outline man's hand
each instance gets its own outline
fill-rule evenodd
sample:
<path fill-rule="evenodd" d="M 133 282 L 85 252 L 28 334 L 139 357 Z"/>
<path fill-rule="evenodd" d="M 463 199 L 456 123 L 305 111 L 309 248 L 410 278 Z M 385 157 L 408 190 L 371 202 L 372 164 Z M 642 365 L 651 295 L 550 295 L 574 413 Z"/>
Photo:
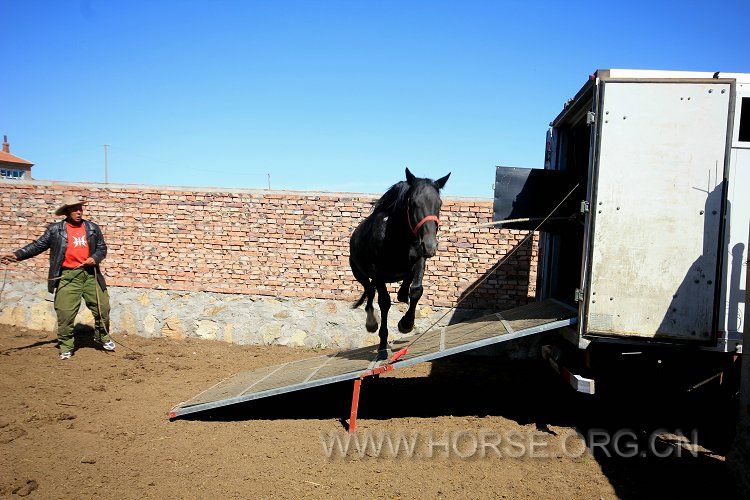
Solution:
<path fill-rule="evenodd" d="M 0 261 L 4 264 L 9 264 L 15 262 L 17 262 L 17 258 L 14 253 L 8 253 L 1 256 L 0 257 Z"/>
<path fill-rule="evenodd" d="M 88 266 L 94 266 L 96 265 L 96 261 L 91 257 L 89 257 L 79 266 L 77 267 L 80 268 Z"/>

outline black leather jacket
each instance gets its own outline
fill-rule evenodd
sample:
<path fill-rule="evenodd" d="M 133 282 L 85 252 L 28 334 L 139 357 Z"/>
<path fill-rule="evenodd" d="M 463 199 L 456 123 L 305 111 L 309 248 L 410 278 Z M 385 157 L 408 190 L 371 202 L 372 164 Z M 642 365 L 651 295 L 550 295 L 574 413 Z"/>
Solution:
<path fill-rule="evenodd" d="M 37 240 L 14 252 L 16 257 L 19 261 L 31 258 L 50 248 L 50 259 L 48 290 L 52 294 L 60 281 L 56 279 L 62 272 L 62 264 L 64 260 L 68 242 L 65 220 L 49 225 L 43 235 Z M 99 269 L 99 263 L 106 257 L 107 247 L 100 229 L 98 225 L 88 220 L 84 220 L 89 254 L 96 262 L 98 282 L 102 289 L 106 291 L 106 284 L 102 274 Z"/>

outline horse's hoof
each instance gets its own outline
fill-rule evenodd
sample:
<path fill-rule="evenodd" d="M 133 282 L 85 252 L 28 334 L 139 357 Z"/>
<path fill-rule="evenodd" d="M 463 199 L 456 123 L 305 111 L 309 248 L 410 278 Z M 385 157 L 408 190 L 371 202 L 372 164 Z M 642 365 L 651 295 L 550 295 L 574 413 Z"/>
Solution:
<path fill-rule="evenodd" d="M 373 323 L 367 322 L 366 324 L 366 328 L 368 332 L 373 333 L 377 331 L 378 329 L 378 323 L 376 322 L 371 322 Z"/>
<path fill-rule="evenodd" d="M 413 320 L 411 323 L 407 325 L 404 321 L 405 318 L 403 318 L 398 322 L 398 326 L 399 332 L 404 334 L 409 333 L 413 330 L 414 324 Z"/>
<path fill-rule="evenodd" d="M 378 346 L 378 361 L 382 361 L 386 359 L 388 359 L 388 342 L 383 342 L 382 340 Z"/>

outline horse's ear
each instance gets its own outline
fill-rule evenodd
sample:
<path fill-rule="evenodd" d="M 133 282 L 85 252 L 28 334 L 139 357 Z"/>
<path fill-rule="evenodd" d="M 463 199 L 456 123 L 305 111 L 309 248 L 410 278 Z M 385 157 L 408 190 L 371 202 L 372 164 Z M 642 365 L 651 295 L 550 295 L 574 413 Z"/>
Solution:
<path fill-rule="evenodd" d="M 451 174 L 452 173 L 450 173 L 445 176 L 439 179 L 434 182 L 438 189 L 442 189 L 447 182 Z"/>
<path fill-rule="evenodd" d="M 416 178 L 415 177 L 410 171 L 407 166 L 405 170 L 405 171 L 407 183 L 410 185 L 413 185 Z"/>

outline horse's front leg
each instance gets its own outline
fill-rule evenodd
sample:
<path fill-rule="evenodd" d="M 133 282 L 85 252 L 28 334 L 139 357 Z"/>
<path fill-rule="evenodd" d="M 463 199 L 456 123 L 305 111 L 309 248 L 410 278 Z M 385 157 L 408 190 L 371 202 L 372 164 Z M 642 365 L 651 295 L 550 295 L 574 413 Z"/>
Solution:
<path fill-rule="evenodd" d="M 378 303 L 381 314 L 381 321 L 379 333 L 380 342 L 378 348 L 378 360 L 387 359 L 387 342 L 388 338 L 387 317 L 391 302 L 390 296 L 386 285 L 384 281 L 377 281 L 376 284 L 378 296 Z"/>
<path fill-rule="evenodd" d="M 414 325 L 415 315 L 417 304 L 423 293 L 423 288 L 422 284 L 425 265 L 425 258 L 420 258 L 415 264 L 411 274 L 413 278 L 409 286 L 409 308 L 398 324 L 399 331 L 402 333 L 408 333 L 412 331 Z"/>
<path fill-rule="evenodd" d="M 413 266 L 401 284 L 397 293 L 397 301 L 404 303 L 409 303 L 409 290 L 410 286 L 414 279 L 414 268 Z"/>

